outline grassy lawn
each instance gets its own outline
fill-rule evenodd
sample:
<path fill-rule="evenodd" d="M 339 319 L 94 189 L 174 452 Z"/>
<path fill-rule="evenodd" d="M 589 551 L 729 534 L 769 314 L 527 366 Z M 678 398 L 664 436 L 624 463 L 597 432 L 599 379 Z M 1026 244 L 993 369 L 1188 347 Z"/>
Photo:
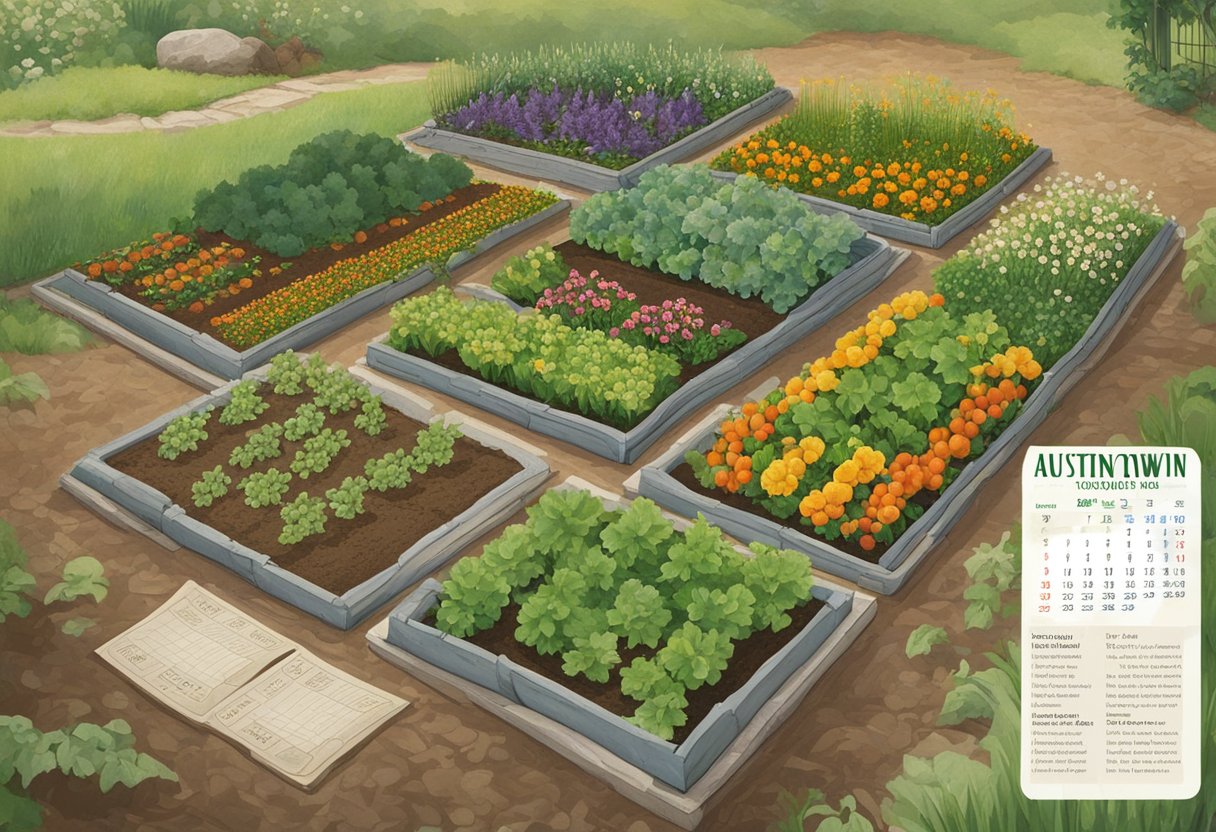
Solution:
<path fill-rule="evenodd" d="M 131 66 L 108 68 L 72 67 L 59 74 L 43 78 L 13 90 L 0 91 L 0 122 L 71 119 L 98 120 L 120 113 L 132 113 L 142 116 L 155 116 L 169 111 L 200 108 L 214 101 L 281 80 L 274 76 L 224 77 Z"/>
<path fill-rule="evenodd" d="M 32 139 L 0 138 L 0 175 L 5 183 L 0 198 L 0 287 L 38 278 L 81 259 L 162 229 L 172 217 L 189 217 L 196 192 L 255 165 L 283 163 L 292 148 L 318 134 L 339 128 L 392 135 L 423 122 L 428 115 L 424 83 L 379 86 L 320 96 L 291 110 L 174 134 L 148 133 Z"/>

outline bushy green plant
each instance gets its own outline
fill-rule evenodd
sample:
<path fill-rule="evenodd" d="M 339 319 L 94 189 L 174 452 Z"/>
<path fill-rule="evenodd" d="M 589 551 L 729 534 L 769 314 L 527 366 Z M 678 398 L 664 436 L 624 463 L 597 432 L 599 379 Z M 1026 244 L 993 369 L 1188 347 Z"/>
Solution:
<path fill-rule="evenodd" d="M 249 469 L 255 463 L 279 457 L 282 451 L 281 438 L 284 432 L 284 428 L 275 422 L 261 427 L 249 435 L 245 443 L 233 449 L 229 459 L 229 465 L 236 466 L 242 469 Z"/>
<path fill-rule="evenodd" d="M 293 417 L 288 418 L 284 423 L 284 437 L 289 441 L 299 441 L 311 436 L 317 435 L 323 428 L 325 421 L 324 413 L 311 401 L 298 406 Z"/>
<path fill-rule="evenodd" d="M 409 455 L 404 449 L 398 449 L 379 458 L 369 460 L 365 465 L 364 472 L 370 488 L 382 493 L 394 488 L 404 488 L 411 482 L 412 478 Z"/>
<path fill-rule="evenodd" d="M 239 425 L 254 420 L 270 406 L 257 392 L 258 383 L 250 379 L 239 383 L 231 389 L 229 402 L 223 409 L 219 418 L 220 423 L 226 425 Z"/>
<path fill-rule="evenodd" d="M 755 556 L 743 561 L 741 568 L 744 586 L 750 591 L 754 599 L 752 627 L 757 630 L 768 627 L 775 633 L 792 623 L 788 611 L 808 596 L 814 581 L 807 565 L 806 558 L 793 550 L 780 550 L 755 541 L 749 547 Z"/>
<path fill-rule="evenodd" d="M 315 404 L 320 408 L 327 410 L 331 414 L 344 413 L 369 400 L 371 395 L 367 387 L 361 383 L 343 369 L 335 367 L 324 375 L 316 377 L 313 387 Z"/>
<path fill-rule="evenodd" d="M 457 425 L 445 425 L 440 420 L 431 424 L 417 434 L 415 448 L 409 453 L 409 464 L 412 471 L 417 474 L 424 474 L 432 467 L 442 467 L 450 462 L 454 453 L 454 443 L 464 435 Z"/>
<path fill-rule="evenodd" d="M 570 676 L 581 674 L 593 682 L 606 683 L 609 679 L 610 671 L 621 661 L 617 649 L 618 635 L 608 632 L 592 633 L 585 637 L 574 637 L 573 648 L 562 653 L 563 663 L 563 672 Z"/>
<path fill-rule="evenodd" d="M 301 449 L 296 451 L 295 457 L 290 464 L 290 470 L 302 479 L 307 479 L 310 475 L 324 472 L 341 450 L 349 446 L 351 442 L 345 429 L 334 430 L 330 428 L 324 428 L 316 435 L 305 440 Z"/>
<path fill-rule="evenodd" d="M 355 417 L 354 423 L 356 428 L 373 437 L 379 435 L 383 430 L 387 422 L 387 416 L 383 408 L 382 399 L 378 396 L 371 396 L 362 403 L 360 414 Z"/>
<path fill-rule="evenodd" d="M 508 260 L 491 278 L 491 288 L 521 305 L 532 306 L 545 290 L 559 285 L 569 276 L 570 269 L 561 255 L 548 244 L 542 244 Z"/>
<path fill-rule="evenodd" d="M 17 538 L 14 528 L 5 521 L 0 520 L 0 624 L 9 615 L 15 615 L 20 618 L 26 617 L 31 610 L 30 597 L 36 582 L 34 577 L 27 569 L 27 557 Z"/>
<path fill-rule="evenodd" d="M 472 170 L 452 157 L 438 153 L 426 159 L 405 149 L 400 142 L 386 137 L 341 131 L 323 134 L 294 149 L 284 165 L 254 167 L 244 172 L 234 184 L 225 182 L 196 196 L 194 218 L 198 225 L 209 231 L 222 231 L 237 239 L 244 239 L 280 256 L 295 256 L 306 250 L 351 238 L 356 231 L 379 224 L 396 215 L 418 211 L 423 202 L 437 200 L 470 183 Z"/>
<path fill-rule="evenodd" d="M 27 355 L 56 354 L 78 351 L 89 345 L 93 340 L 85 329 L 72 321 L 46 311 L 31 299 L 7 300 L 0 296 L 0 352 L 17 352 Z"/>
<path fill-rule="evenodd" d="M 7 405 L 13 403 L 30 403 L 40 398 L 46 400 L 50 397 L 49 389 L 40 376 L 33 372 L 14 374 L 8 364 L 0 358 L 0 405 Z"/>
<path fill-rule="evenodd" d="M 280 511 L 283 527 L 278 539 L 279 544 L 294 545 L 311 536 L 323 533 L 327 522 L 326 505 L 323 499 L 310 497 L 306 491 L 301 493 L 292 501 L 283 505 Z"/>
<path fill-rule="evenodd" d="M 1189 235 L 1185 243 L 1186 261 L 1182 275 L 1183 286 L 1187 290 L 1195 317 L 1203 324 L 1216 323 L 1216 208 L 1209 208 L 1199 221 L 1194 232 Z"/>
<path fill-rule="evenodd" d="M 283 497 L 289 489 L 289 484 L 292 478 L 291 473 L 280 471 L 275 468 L 271 468 L 264 472 L 250 474 L 241 481 L 238 488 L 245 493 L 245 504 L 252 508 L 259 508 L 274 505 L 280 505 Z"/>
<path fill-rule="evenodd" d="M 557 317 L 537 314 L 519 315 L 502 303 L 475 300 L 465 304 L 444 286 L 427 295 L 403 301 L 392 310 L 393 325 L 387 344 L 401 351 L 418 351 L 434 356 L 454 348 L 466 366 L 492 383 L 504 385 L 552 404 L 578 411 L 621 428 L 634 424 L 676 389 L 680 366 L 672 356 L 638 345 L 633 347 L 600 331 L 572 329 Z"/>
<path fill-rule="evenodd" d="M 508 603 L 511 586 L 506 579 L 493 568 L 492 564 L 481 558 L 464 558 L 454 565 L 444 586 L 444 597 L 436 611 L 437 625 L 446 632 L 462 637 L 470 635 L 491 626 L 499 620 L 503 608 Z"/>
<path fill-rule="evenodd" d="M 368 481 L 363 477 L 351 477 L 347 476 L 338 487 L 327 490 L 325 494 L 329 506 L 335 516 L 341 519 L 353 520 L 357 516 L 364 513 L 364 496 L 368 487 Z"/>
<path fill-rule="evenodd" d="M 758 296 L 775 311 L 784 314 L 850 265 L 852 244 L 864 236 L 863 231 L 844 215 L 822 215 L 813 211 L 788 190 L 774 189 L 753 178 L 741 178 L 730 184 L 715 179 L 706 166 L 658 167 L 642 175 L 636 188 L 596 194 L 571 211 L 570 238 L 642 267 L 655 268 L 684 280 L 694 279 L 743 298 Z"/>
<path fill-rule="evenodd" d="M 208 434 L 205 428 L 215 408 L 209 406 L 202 411 L 182 415 L 171 421 L 159 435 L 158 456 L 164 459 L 175 460 L 182 454 L 198 450 L 199 443 L 208 439 Z"/>
<path fill-rule="evenodd" d="M 509 527 L 498 537 L 486 544 L 480 558 L 493 573 L 502 577 L 512 589 L 525 587 L 542 574 L 545 567 L 545 559 L 542 552 L 538 552 L 536 536 L 526 525 L 518 524 Z"/>
<path fill-rule="evenodd" d="M 275 356 L 271 359 L 267 379 L 276 394 L 293 396 L 301 394 L 306 376 L 306 370 L 297 354 L 293 350 L 288 350 Z"/>
<path fill-rule="evenodd" d="M 735 650 L 729 636 L 714 629 L 704 630 L 691 622 L 687 622 L 669 637 L 666 644 L 657 654 L 658 661 L 665 671 L 689 690 L 695 690 L 706 684 L 712 685 L 718 682 Z"/>
<path fill-rule="evenodd" d="M 663 637 L 672 618 L 672 611 L 665 606 L 660 591 L 653 586 L 647 585 L 634 577 L 620 584 L 612 609 L 607 611 L 607 620 L 616 633 L 626 638 L 627 648 L 635 648 L 639 643 L 654 649 Z"/>
<path fill-rule="evenodd" d="M 75 63 L 88 53 L 110 47 L 127 25 L 121 4 L 110 0 L 48 0 L 19 4 L 14 0 L 6 0 L 0 7 L 0 19 L 6 34 L 0 41 L 0 89 L 11 88 L 55 73 Z"/>
<path fill-rule="evenodd" d="M 1030 193 L 1019 194 L 1013 207 L 1003 205 L 989 230 L 976 236 L 966 248 L 942 264 L 933 275 L 937 291 L 944 295 L 948 305 L 960 301 L 973 308 L 992 310 L 1015 344 L 1028 346 L 1045 369 L 1049 368 L 1081 339 L 1094 318 L 1166 221 L 1155 209 L 1142 202 L 1134 186 L 1102 187 L 1077 178 L 1059 177 L 1034 185 Z"/>
<path fill-rule="evenodd" d="M 192 498 L 195 505 L 200 508 L 210 507 L 216 500 L 226 495 L 232 482 L 231 477 L 223 470 L 222 466 L 217 465 L 212 469 L 204 472 L 198 481 L 192 485 Z"/>

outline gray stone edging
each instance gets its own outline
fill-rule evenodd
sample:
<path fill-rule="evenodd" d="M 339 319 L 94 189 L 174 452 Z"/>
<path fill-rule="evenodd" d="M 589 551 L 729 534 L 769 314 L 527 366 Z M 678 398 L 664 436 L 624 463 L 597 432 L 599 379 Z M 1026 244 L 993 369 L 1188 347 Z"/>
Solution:
<path fill-rule="evenodd" d="M 340 629 L 350 629 L 390 599 L 462 550 L 470 542 L 520 509 L 549 476 L 547 462 L 518 446 L 502 433 L 483 429 L 479 423 L 468 420 L 462 428 L 467 437 L 485 446 L 501 450 L 522 465 L 522 469 L 451 520 L 426 535 L 403 552 L 396 563 L 341 595 L 333 594 L 277 566 L 268 556 L 257 552 L 190 517 L 186 509 L 173 503 L 165 494 L 109 466 L 105 459 L 159 433 L 176 416 L 228 401 L 235 380 L 125 435 L 93 450 L 76 464 L 69 475 L 133 514 L 178 543 L 226 567 L 268 593 Z M 391 389 L 363 381 L 386 404 L 423 423 L 455 415 L 441 416 Z M 245 378 L 265 379 L 266 367 L 245 374 Z"/>
<path fill-rule="evenodd" d="M 267 362 L 274 356 L 289 349 L 303 349 L 351 324 L 360 318 L 423 288 L 436 278 L 431 268 L 423 265 L 393 280 L 370 287 L 244 351 L 238 351 L 208 334 L 199 332 L 114 291 L 106 284 L 91 280 L 70 268 L 38 282 L 36 286 L 61 292 L 127 329 L 144 340 L 221 378 L 234 379 Z M 448 261 L 448 268 L 455 268 L 497 245 L 530 229 L 567 209 L 571 203 L 567 198 L 517 222 L 492 231 L 471 250 L 456 252 Z"/>
<path fill-rule="evenodd" d="M 416 145 L 459 155 L 504 171 L 535 178 L 558 181 L 586 191 L 597 192 L 633 187 L 642 173 L 657 166 L 680 161 L 709 149 L 737 133 L 751 123 L 767 116 L 793 99 L 792 91 L 782 87 L 777 87 L 660 150 L 621 170 L 615 170 L 576 159 L 572 159 L 438 128 L 432 118 L 423 127 L 405 136 L 405 140 Z"/>
<path fill-rule="evenodd" d="M 771 697 L 792 675 L 817 658 L 818 650 L 851 611 L 854 593 L 846 588 L 816 579 L 811 595 L 826 604 L 801 632 L 770 658 L 740 689 L 722 699 L 679 746 L 654 736 L 553 681 L 519 665 L 503 655 L 495 655 L 463 639 L 446 634 L 422 621 L 437 603 L 442 587 L 438 580 L 428 579 L 401 602 L 388 618 L 388 642 L 436 666 L 497 693 L 515 702 L 562 724 L 679 791 L 687 791 L 703 775 Z M 608 499 L 598 494 L 610 507 L 623 505 L 619 498 Z M 572 478 L 558 488 L 574 487 L 578 481 Z M 751 552 L 738 545 L 737 550 L 749 557 Z M 676 518 L 678 527 L 688 526 Z"/>
<path fill-rule="evenodd" d="M 397 351 L 378 340 L 369 344 L 366 358 L 368 366 L 383 373 L 427 387 L 492 412 L 536 432 L 551 436 L 612 460 L 625 463 L 632 462 L 654 442 L 694 410 L 736 384 L 738 380 L 757 371 L 775 355 L 819 327 L 882 283 L 908 254 L 878 238 L 867 236 L 856 243 L 858 258 L 853 265 L 821 286 L 772 330 L 751 340 L 666 398 L 637 425 L 626 432 L 579 414 L 548 405 L 474 377 L 451 370 L 431 361 Z M 474 290 L 475 294 L 489 298 L 485 290 Z"/>
<path fill-rule="evenodd" d="M 795 549 L 809 555 L 817 568 L 883 594 L 894 594 L 910 577 L 913 571 L 947 535 L 977 497 L 980 488 L 1006 463 L 1092 364 L 1096 362 L 1125 321 L 1129 309 L 1146 293 L 1171 259 L 1180 230 L 1176 222 L 1168 221 L 1115 290 L 1079 342 L 1046 373 L 1012 424 L 961 472 L 946 491 L 883 555 L 875 565 L 793 529 L 688 489 L 670 475 L 689 450 L 705 450 L 712 441 L 715 427 L 731 408 L 724 404 L 715 410 L 663 455 L 639 471 L 637 493 L 685 517 L 700 513 L 738 539 Z"/>
<path fill-rule="evenodd" d="M 857 208 L 820 197 L 794 192 L 799 199 L 817 212 L 825 214 L 844 214 L 865 230 L 886 238 L 931 248 L 939 248 L 963 231 L 981 221 L 1007 197 L 1023 185 L 1053 159 L 1050 148 L 1039 147 L 1012 171 L 974 201 L 934 226 L 889 215 L 866 208 Z M 738 175 L 728 171 L 713 170 L 711 175 L 724 181 L 733 181 Z"/>

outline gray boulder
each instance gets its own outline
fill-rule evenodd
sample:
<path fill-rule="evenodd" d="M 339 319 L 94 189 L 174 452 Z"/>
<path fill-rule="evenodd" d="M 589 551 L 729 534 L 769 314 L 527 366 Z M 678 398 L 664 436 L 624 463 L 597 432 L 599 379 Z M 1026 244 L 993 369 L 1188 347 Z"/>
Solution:
<path fill-rule="evenodd" d="M 217 28 L 176 30 L 164 36 L 157 44 L 157 62 L 160 67 L 173 70 L 234 76 L 263 73 L 272 74 L 279 72 L 279 65 L 274 52 L 264 41 L 254 37 L 241 38 L 229 31 Z"/>

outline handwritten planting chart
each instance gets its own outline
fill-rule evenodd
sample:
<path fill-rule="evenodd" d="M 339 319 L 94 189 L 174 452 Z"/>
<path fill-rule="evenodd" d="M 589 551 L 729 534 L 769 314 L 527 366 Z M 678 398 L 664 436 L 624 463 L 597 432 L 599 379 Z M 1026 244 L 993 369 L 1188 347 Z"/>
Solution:
<path fill-rule="evenodd" d="M 1185 799 L 1197 794 L 1200 782 L 1200 461 L 1191 449 L 1160 448 L 1056 447 L 1030 447 L 1023 465 L 1023 541 L 1021 785 L 1030 799 Z"/>

